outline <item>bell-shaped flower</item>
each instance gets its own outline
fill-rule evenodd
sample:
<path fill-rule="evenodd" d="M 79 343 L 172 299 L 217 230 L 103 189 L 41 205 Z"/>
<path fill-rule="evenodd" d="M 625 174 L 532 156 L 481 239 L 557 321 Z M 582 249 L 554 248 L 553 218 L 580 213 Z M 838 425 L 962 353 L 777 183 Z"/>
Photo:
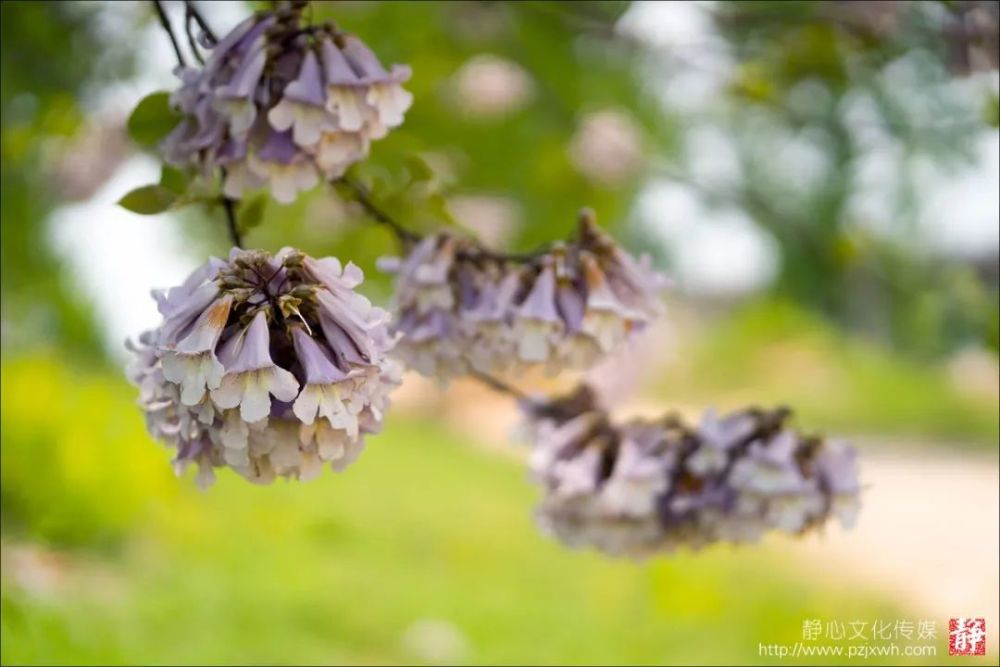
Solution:
<path fill-rule="evenodd" d="M 555 336 L 563 327 L 562 321 L 556 308 L 555 295 L 556 284 L 554 273 L 551 267 L 545 267 L 537 277 L 527 297 L 517 310 L 516 326 L 518 338 L 518 357 L 527 362 L 546 362 L 551 354 Z"/>
<path fill-rule="evenodd" d="M 271 132 L 268 140 L 258 152 L 249 156 L 248 163 L 249 170 L 256 176 L 266 182 L 274 199 L 282 203 L 290 203 L 295 200 L 299 193 L 310 189 L 318 183 L 318 176 L 315 164 L 302 153 L 292 140 L 290 132 Z"/>
<path fill-rule="evenodd" d="M 235 137 L 243 137 L 251 128 L 257 116 L 257 108 L 255 102 L 255 93 L 265 66 L 267 59 L 263 39 L 242 60 L 230 81 L 214 89 L 213 106 L 227 117 L 231 135 Z"/>
<path fill-rule="evenodd" d="M 273 128 L 282 132 L 292 129 L 293 141 L 300 146 L 311 146 L 319 142 L 324 132 L 336 130 L 336 119 L 325 108 L 326 100 L 322 72 L 317 58 L 313 50 L 308 50 L 304 55 L 298 77 L 285 88 L 280 101 L 268 113 L 268 120 Z"/>
<path fill-rule="evenodd" d="M 363 159 L 368 155 L 369 147 L 369 136 L 359 132 L 349 132 L 337 130 L 323 131 L 314 147 L 314 159 L 317 166 L 327 180 L 334 180 L 341 177 L 349 166 Z"/>
<path fill-rule="evenodd" d="M 363 80 L 369 84 L 365 97 L 366 103 L 376 111 L 377 121 L 381 127 L 396 127 L 402 124 L 404 115 L 412 104 L 413 96 L 399 85 L 410 79 L 411 71 L 407 66 L 393 66 L 391 73 L 386 71 L 374 53 L 356 37 L 347 36 L 344 41 L 343 53 L 351 60 Z"/>
<path fill-rule="evenodd" d="M 350 437 L 357 437 L 358 433 L 357 411 L 352 413 L 351 404 L 344 399 L 349 399 L 352 386 L 349 375 L 337 367 L 319 344 L 300 327 L 296 327 L 293 331 L 293 342 L 299 360 L 305 370 L 306 383 L 294 404 L 294 413 L 304 424 L 311 425 L 318 416 L 326 418 L 332 427 L 345 430 Z"/>
<path fill-rule="evenodd" d="M 802 487 L 803 479 L 794 459 L 794 453 L 797 446 L 797 439 L 794 433 L 789 430 L 784 430 L 764 442 L 755 442 L 751 444 L 747 456 L 735 464 L 730 476 L 730 483 L 735 488 L 762 495 L 775 495 L 798 492 Z"/>
<path fill-rule="evenodd" d="M 362 80 L 352 67 L 345 55 L 332 39 L 326 39 L 321 46 L 323 63 L 326 75 L 327 89 L 326 109 L 336 116 L 338 129 L 348 132 L 361 132 L 370 116 L 365 100 L 366 82 Z"/>
<path fill-rule="evenodd" d="M 159 345 L 166 347 L 171 347 L 175 345 L 184 337 L 194 321 L 200 316 L 207 307 L 215 301 L 219 293 L 218 287 L 212 282 L 205 282 L 190 293 L 183 296 L 178 296 L 176 303 L 164 303 L 160 311 L 165 310 L 171 314 L 165 316 L 165 320 L 159 331 Z"/>
<path fill-rule="evenodd" d="M 261 310 L 254 317 L 251 323 L 243 332 L 226 343 L 220 353 L 225 369 L 225 374 L 218 388 L 211 390 L 212 400 L 222 409 L 239 407 L 242 419 L 247 422 L 255 422 L 268 417 L 271 407 L 271 395 L 284 402 L 292 402 L 298 394 L 299 385 L 293 374 L 274 363 L 270 355 L 267 319 L 265 312 Z"/>
<path fill-rule="evenodd" d="M 215 348 L 226 325 L 233 299 L 230 295 L 225 295 L 216 300 L 212 305 L 205 309 L 195 322 L 191 331 L 175 346 L 166 350 L 161 359 L 165 379 L 181 385 L 181 401 L 184 405 L 193 406 L 199 404 L 207 390 L 219 388 L 224 371 L 223 367 L 215 354 Z"/>
<path fill-rule="evenodd" d="M 609 287 L 607 278 L 593 257 L 583 257 L 583 265 L 587 288 L 587 295 L 584 314 L 582 319 L 581 330 L 593 338 L 599 346 L 602 352 L 607 353 L 626 337 L 629 318 L 629 314 Z"/>
<path fill-rule="evenodd" d="M 599 448 L 592 446 L 586 448 L 574 457 L 555 461 L 552 470 L 552 492 L 556 498 L 565 499 L 572 499 L 589 496 L 597 490 L 599 479 L 599 469 L 601 461 L 601 452 Z"/>
<path fill-rule="evenodd" d="M 659 441 L 657 429 L 637 429 L 633 427 L 624 431 L 618 457 L 613 470 L 601 492 L 601 504 L 611 514 L 633 517 L 648 516 L 655 513 L 657 500 L 668 490 L 671 481 L 670 476 L 676 457 L 663 455 L 656 447 Z M 653 442 L 642 442 L 649 439 L 652 435 Z"/>
<path fill-rule="evenodd" d="M 753 433 L 754 425 L 753 419 L 747 415 L 738 413 L 720 419 L 712 408 L 707 408 L 704 413 L 698 431 L 704 445 L 690 455 L 686 461 L 686 467 L 691 473 L 700 476 L 721 472 L 726 466 L 730 456 L 730 450 L 745 440 Z"/>

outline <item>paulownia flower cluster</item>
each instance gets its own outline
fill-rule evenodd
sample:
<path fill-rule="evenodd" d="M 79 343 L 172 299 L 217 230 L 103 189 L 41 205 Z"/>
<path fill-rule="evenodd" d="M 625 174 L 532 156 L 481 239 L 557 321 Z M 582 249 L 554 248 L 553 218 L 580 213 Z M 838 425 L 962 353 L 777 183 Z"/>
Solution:
<path fill-rule="evenodd" d="M 608 554 L 641 557 L 682 547 L 698 548 L 714 542 L 754 542 L 768 530 L 800 534 L 818 529 L 833 516 L 849 528 L 859 508 L 859 487 L 854 450 L 844 442 L 801 435 L 788 426 L 790 411 L 751 408 L 719 417 L 710 409 L 696 426 L 688 426 L 675 416 L 617 424 L 597 404 L 593 392 L 584 386 L 564 398 L 524 405 L 533 442 L 530 469 L 545 492 L 536 514 L 542 527 L 570 547 L 592 547 Z"/>
<path fill-rule="evenodd" d="M 337 31 L 332 25 L 301 26 L 298 12 L 258 12 L 237 26 L 216 44 L 203 67 L 180 69 L 181 87 L 171 95 L 171 103 L 184 116 L 177 128 L 160 145 L 166 161 L 178 166 L 199 166 L 208 174 L 221 167 L 225 171 L 224 194 L 239 199 L 246 191 L 267 186 L 276 201 L 288 203 L 320 181 L 339 178 L 347 167 L 367 156 L 371 140 L 384 137 L 390 129 L 400 125 L 413 97 L 401 86 L 412 74 L 408 66 L 394 65 L 387 71 L 372 51 L 357 37 Z"/>
<path fill-rule="evenodd" d="M 379 220 L 390 225 L 406 246 L 405 256 L 381 261 L 382 268 L 396 275 L 395 318 L 355 291 L 364 278 L 359 268 L 333 258 L 315 259 L 291 247 L 277 253 L 233 248 L 226 260 L 212 258 L 175 288 L 153 292 L 163 321 L 130 346 L 137 356 L 127 373 L 138 386 L 150 433 L 174 448 L 177 472 L 195 463 L 201 486 L 212 482 L 215 468 L 227 466 L 253 482 L 316 477 L 326 462 L 339 472 L 359 455 L 366 435 L 380 430 L 390 390 L 399 383 L 403 365 L 440 380 L 472 373 L 501 389 L 507 386 L 491 375 L 541 368 L 551 373 L 587 367 L 616 349 L 663 312 L 659 294 L 665 282 L 645 257 L 635 259 L 598 228 L 592 212 L 583 211 L 575 237 L 536 253 L 512 256 L 492 251 L 450 230 L 421 238 L 390 220 L 357 189 L 359 201 Z M 698 425 L 689 427 L 676 417 L 615 423 L 585 386 L 568 396 L 544 401 L 522 400 L 533 444 L 530 468 L 545 492 L 537 513 L 541 525 L 570 546 L 590 546 L 610 554 L 641 556 L 712 543 L 753 541 L 769 530 L 800 534 L 819 528 L 833 516 L 850 526 L 858 507 L 859 486 L 852 448 L 839 441 L 801 435 L 788 426 L 789 411 L 749 409 L 722 416 L 708 410 Z M 394 65 L 388 71 L 360 40 L 329 25 L 302 25 L 300 1 L 252 15 L 215 44 L 203 68 L 180 68 L 181 86 L 170 98 L 183 119 L 160 146 L 168 163 L 222 172 L 224 200 L 266 185 L 275 199 L 288 203 L 322 179 L 339 179 L 349 165 L 367 156 L 370 142 L 400 125 L 413 97 L 400 86 L 410 77 L 409 67 Z M 226 201 L 235 244 L 239 245 L 238 226 Z"/>
<path fill-rule="evenodd" d="M 277 476 L 308 479 L 318 475 L 326 461 L 338 472 L 352 462 L 362 450 L 364 435 L 379 431 L 390 389 L 399 383 L 401 367 L 387 356 L 394 342 L 387 329 L 388 314 L 355 291 L 364 275 L 353 263 L 343 266 L 335 258 L 315 259 L 289 247 L 272 256 L 268 252 L 233 249 L 227 261 L 212 258 L 177 287 L 153 293 L 164 320 L 157 329 L 144 333 L 132 348 L 137 356 L 128 373 L 138 387 L 150 434 L 176 448 L 175 464 L 180 474 L 191 462 L 199 465 L 199 484 L 208 485 L 214 478 L 213 467 L 230 467 L 252 482 L 269 483 Z"/>
<path fill-rule="evenodd" d="M 665 280 L 650 268 L 648 256 L 637 261 L 597 227 L 592 212 L 583 211 L 576 239 L 522 261 L 491 253 L 469 239 L 447 232 L 421 239 L 406 257 L 383 260 L 379 268 L 396 274 L 396 316 L 393 326 L 402 336 L 396 352 L 407 365 L 425 375 L 444 379 L 473 371 L 493 373 L 542 367 L 552 374 L 568 368 L 586 368 L 611 351 L 663 312 L 659 294 Z"/>

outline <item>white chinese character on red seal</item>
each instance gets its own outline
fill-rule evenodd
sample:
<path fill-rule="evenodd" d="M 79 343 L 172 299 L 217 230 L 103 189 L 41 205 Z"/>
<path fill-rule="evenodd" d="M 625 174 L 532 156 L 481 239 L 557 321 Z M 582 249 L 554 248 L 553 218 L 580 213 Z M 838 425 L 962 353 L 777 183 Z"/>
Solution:
<path fill-rule="evenodd" d="M 986 639 L 985 618 L 951 618 L 949 625 L 949 655 L 981 656 L 985 655 Z"/>

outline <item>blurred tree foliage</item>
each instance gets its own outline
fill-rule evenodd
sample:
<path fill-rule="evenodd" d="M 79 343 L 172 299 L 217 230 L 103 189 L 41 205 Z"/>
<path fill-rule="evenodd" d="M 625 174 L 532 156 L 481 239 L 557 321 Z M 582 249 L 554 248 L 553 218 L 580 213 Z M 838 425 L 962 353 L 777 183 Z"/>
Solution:
<path fill-rule="evenodd" d="M 862 330 L 911 352 L 933 356 L 975 340 L 998 347 L 998 323 L 996 268 L 977 271 L 966 262 L 950 260 L 913 240 L 920 208 L 917 173 L 928 164 L 945 171 L 972 166 L 977 145 L 988 132 L 996 139 L 996 86 L 985 86 L 987 93 L 966 95 L 955 80 L 977 68 L 997 76 L 997 3 L 988 2 L 723 2 L 711 9 L 713 21 L 737 64 L 719 113 L 702 120 L 725 132 L 734 144 L 742 177 L 722 189 L 698 183 L 708 197 L 736 205 L 772 235 L 780 248 L 781 268 L 774 290 L 828 315 L 842 325 Z M 891 202 L 880 219 L 868 219 L 855 204 L 862 186 L 862 161 L 875 152 L 891 161 L 883 197 Z M 806 150 L 818 163 L 814 179 L 797 173 L 783 152 L 787 147 Z"/>
<path fill-rule="evenodd" d="M 84 357 L 103 357 L 103 349 L 93 322 L 93 315 L 81 295 L 68 284 L 67 276 L 52 249 L 45 218 L 59 204 L 59 192 L 49 172 L 54 146 L 73 137 L 86 121 L 81 99 L 93 86 L 126 75 L 130 64 L 129 51 L 105 43 L 100 34 L 98 6 L 89 3 L 12 1 L 0 3 L 2 48 L 0 52 L 0 108 L 2 112 L 2 175 L 0 179 L 3 218 L 0 227 L 3 341 L 5 347 L 42 344 L 59 345 Z"/>

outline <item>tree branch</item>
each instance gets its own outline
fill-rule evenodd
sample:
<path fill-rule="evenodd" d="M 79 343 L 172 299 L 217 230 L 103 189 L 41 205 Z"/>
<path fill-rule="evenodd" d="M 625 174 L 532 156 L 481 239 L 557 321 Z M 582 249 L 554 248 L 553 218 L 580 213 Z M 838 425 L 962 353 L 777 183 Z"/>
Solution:
<path fill-rule="evenodd" d="M 338 180 L 349 189 L 358 203 L 359 202 L 373 220 L 390 228 L 400 241 L 407 245 L 411 245 L 419 241 L 422 237 L 417 233 L 408 229 L 394 219 L 374 203 L 368 190 L 364 185 L 348 176 L 343 176 Z"/>
<path fill-rule="evenodd" d="M 372 219 L 379 223 L 387 226 L 406 247 L 418 242 L 423 238 L 420 234 L 407 228 L 382 209 L 372 200 L 371 195 L 365 186 L 351 177 L 343 176 L 337 181 L 349 189 L 357 202 L 361 204 Z M 548 246 L 526 253 L 500 253 L 478 245 L 472 250 L 459 250 L 460 253 L 466 252 L 477 257 L 491 259 L 496 261 L 518 263 L 531 263 L 549 251 Z"/>

